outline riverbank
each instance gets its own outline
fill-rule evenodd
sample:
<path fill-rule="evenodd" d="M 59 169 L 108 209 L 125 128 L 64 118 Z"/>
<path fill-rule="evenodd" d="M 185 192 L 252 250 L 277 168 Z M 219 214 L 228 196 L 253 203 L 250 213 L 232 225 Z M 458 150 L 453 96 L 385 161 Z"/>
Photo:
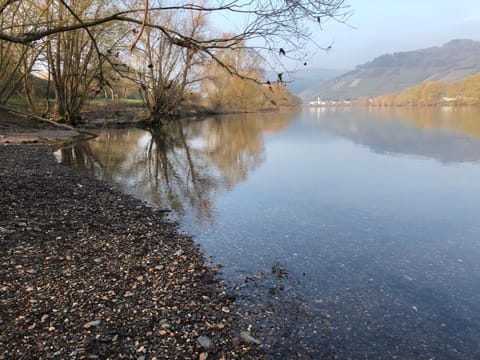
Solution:
<path fill-rule="evenodd" d="M 9 144 L 47 143 L 50 144 L 62 142 L 81 136 L 80 132 L 72 128 L 65 127 L 37 119 L 28 116 L 24 116 L 0 109 L 0 145 Z"/>
<path fill-rule="evenodd" d="M 241 341 L 238 315 L 235 310 L 234 300 L 211 269 L 207 268 L 200 249 L 189 237 L 178 234 L 176 225 L 166 221 L 161 213 L 91 177 L 84 175 L 56 162 L 48 147 L 44 145 L 0 145 L 0 243 L 1 249 L 0 290 L 0 358 L 67 358 L 206 359 L 263 359 L 261 348 Z"/>

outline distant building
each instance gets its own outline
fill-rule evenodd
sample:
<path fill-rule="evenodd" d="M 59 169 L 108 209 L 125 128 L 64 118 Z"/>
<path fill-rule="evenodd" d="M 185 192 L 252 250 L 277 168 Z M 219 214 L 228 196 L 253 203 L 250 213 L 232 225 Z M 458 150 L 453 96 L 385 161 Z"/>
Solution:
<path fill-rule="evenodd" d="M 457 99 L 455 96 L 454 98 L 450 97 L 442 97 L 442 101 L 447 102 L 452 102 L 457 100 Z"/>
<path fill-rule="evenodd" d="M 351 100 L 341 99 L 343 100 L 337 100 L 339 99 L 334 100 L 330 99 L 331 100 L 321 100 L 319 96 L 316 100 L 309 101 L 309 105 L 312 106 L 326 107 L 337 106 L 342 106 L 349 105 L 351 104 Z"/>

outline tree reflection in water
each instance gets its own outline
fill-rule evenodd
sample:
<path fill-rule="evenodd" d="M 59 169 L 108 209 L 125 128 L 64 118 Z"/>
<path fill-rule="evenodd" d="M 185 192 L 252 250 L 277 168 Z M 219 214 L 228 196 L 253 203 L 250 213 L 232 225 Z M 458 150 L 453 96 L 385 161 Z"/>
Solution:
<path fill-rule="evenodd" d="M 291 113 L 275 114 L 247 114 L 213 117 L 199 121 L 184 120 L 153 128 L 147 131 L 136 129 L 109 129 L 100 131 L 96 139 L 61 150 L 60 156 L 62 161 L 93 174 L 102 179 L 114 184 L 122 190 L 161 208 L 172 208 L 180 217 L 189 212 L 199 222 L 212 222 L 212 200 L 216 193 L 231 189 L 237 184 L 247 179 L 249 173 L 261 165 L 265 158 L 264 143 L 263 136 L 265 132 L 276 132 L 286 127 L 293 117 Z"/>

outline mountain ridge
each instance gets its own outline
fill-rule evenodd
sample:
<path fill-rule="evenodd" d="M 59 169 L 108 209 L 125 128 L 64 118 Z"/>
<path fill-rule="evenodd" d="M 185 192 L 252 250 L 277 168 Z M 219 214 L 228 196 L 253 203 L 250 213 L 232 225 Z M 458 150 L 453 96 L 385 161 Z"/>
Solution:
<path fill-rule="evenodd" d="M 353 99 L 364 97 L 372 97 L 400 91 L 427 81 L 440 81 L 449 82 L 461 79 L 470 75 L 480 72 L 480 42 L 467 39 L 454 39 L 441 46 L 437 46 L 415 50 L 381 55 L 366 63 L 359 65 L 353 70 L 303 91 L 299 95 L 306 100 L 319 97 L 324 100 Z"/>
<path fill-rule="evenodd" d="M 289 91 L 297 95 L 310 88 L 316 84 L 323 83 L 339 76 L 344 73 L 348 71 L 348 70 L 321 68 L 312 68 L 310 69 L 302 69 L 295 71 L 291 74 L 287 74 L 286 77 L 287 87 Z"/>

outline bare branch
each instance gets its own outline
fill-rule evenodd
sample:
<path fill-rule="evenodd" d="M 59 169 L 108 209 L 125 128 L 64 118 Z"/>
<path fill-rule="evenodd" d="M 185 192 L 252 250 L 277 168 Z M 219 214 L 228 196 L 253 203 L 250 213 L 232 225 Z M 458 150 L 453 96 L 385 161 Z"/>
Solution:
<path fill-rule="evenodd" d="M 107 23 L 115 21 L 122 21 L 121 16 L 115 14 L 107 17 L 85 21 L 81 23 L 60 26 L 60 25 L 49 29 L 29 32 L 12 35 L 6 34 L 0 31 L 0 40 L 3 40 L 16 43 L 26 44 L 40 40 L 48 36 L 60 33 L 66 32 L 93 27 Z"/>
<path fill-rule="evenodd" d="M 8 6 L 20 0 L 6 0 L 8 1 L 4 1 L 6 2 L 0 5 L 0 16 Z"/>
<path fill-rule="evenodd" d="M 136 37 L 133 42 L 130 46 L 130 51 L 131 53 L 140 39 L 144 31 L 146 23 L 148 18 L 149 6 L 149 2 L 148 0 L 144 0 L 144 15 L 142 24 L 140 29 Z"/>

